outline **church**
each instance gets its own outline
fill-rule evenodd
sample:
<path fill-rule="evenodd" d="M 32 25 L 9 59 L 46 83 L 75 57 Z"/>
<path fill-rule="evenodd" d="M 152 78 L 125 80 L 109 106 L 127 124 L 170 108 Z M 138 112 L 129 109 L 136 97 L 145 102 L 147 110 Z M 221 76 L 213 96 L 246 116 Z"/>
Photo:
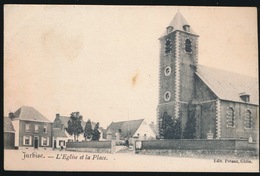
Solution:
<path fill-rule="evenodd" d="M 185 139 L 184 130 L 190 117 L 194 117 L 194 139 L 209 139 L 209 134 L 211 134 L 211 139 L 247 139 L 251 138 L 255 141 L 258 141 L 259 129 L 259 117 L 258 80 L 255 78 L 219 69 L 209 67 L 198 64 L 198 40 L 199 36 L 192 28 L 179 11 L 166 28 L 164 34 L 159 38 L 160 44 L 159 84 L 159 101 L 157 111 L 158 137 L 163 139 L 163 120 L 165 116 L 169 116 L 174 120 L 179 122 L 181 135 L 180 138 Z"/>

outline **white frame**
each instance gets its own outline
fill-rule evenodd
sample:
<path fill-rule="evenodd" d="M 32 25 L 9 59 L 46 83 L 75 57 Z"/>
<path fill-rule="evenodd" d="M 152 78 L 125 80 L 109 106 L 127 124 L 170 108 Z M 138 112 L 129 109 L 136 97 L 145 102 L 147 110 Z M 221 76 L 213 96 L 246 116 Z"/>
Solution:
<path fill-rule="evenodd" d="M 164 71 L 165 76 L 169 76 L 171 73 L 171 67 L 169 66 L 167 66 Z M 166 72 L 167 69 L 169 69 L 169 73 Z"/>
<path fill-rule="evenodd" d="M 28 146 L 30 146 L 32 143 L 32 137 L 28 135 L 24 135 L 26 136 L 23 136 L 23 145 Z M 28 144 L 24 141 L 28 140 L 25 138 L 29 138 L 29 143 Z"/>
<path fill-rule="evenodd" d="M 41 137 L 41 145 L 43 146 L 49 146 L 49 137 Z M 44 144 L 44 140 L 46 139 L 46 145 Z"/>

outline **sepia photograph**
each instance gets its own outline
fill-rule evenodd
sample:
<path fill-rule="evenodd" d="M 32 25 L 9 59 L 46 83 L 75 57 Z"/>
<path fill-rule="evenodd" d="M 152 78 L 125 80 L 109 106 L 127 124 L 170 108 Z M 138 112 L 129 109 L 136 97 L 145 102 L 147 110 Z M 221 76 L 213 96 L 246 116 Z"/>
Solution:
<path fill-rule="evenodd" d="M 257 7 L 153 6 L 73 5 L 26 5 L 10 4 L 4 6 L 4 125 L 4 170 L 9 171 L 114 171 L 179 172 L 259 172 L 259 111 Z"/>

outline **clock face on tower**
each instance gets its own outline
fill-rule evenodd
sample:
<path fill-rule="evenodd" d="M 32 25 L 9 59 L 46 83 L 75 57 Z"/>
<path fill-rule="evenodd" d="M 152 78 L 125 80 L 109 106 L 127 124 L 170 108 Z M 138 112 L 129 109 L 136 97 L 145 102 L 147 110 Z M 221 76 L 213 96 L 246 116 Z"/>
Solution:
<path fill-rule="evenodd" d="M 171 97 L 171 95 L 169 91 L 167 91 L 164 95 L 164 97 L 165 101 L 169 101 Z"/>
<path fill-rule="evenodd" d="M 165 76 L 169 76 L 171 72 L 171 68 L 170 67 L 166 67 L 164 71 Z"/>

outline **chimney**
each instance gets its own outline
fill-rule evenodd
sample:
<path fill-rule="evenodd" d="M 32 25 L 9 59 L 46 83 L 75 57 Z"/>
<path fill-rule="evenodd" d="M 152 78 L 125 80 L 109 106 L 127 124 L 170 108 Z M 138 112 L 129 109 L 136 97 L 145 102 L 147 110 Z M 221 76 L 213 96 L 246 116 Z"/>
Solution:
<path fill-rule="evenodd" d="M 9 114 L 9 118 L 13 119 L 14 117 L 15 119 L 15 116 L 13 112 L 10 112 Z"/>
<path fill-rule="evenodd" d="M 248 93 L 244 92 L 243 92 L 239 94 L 240 98 L 245 102 L 250 102 L 250 95 Z"/>
<path fill-rule="evenodd" d="M 56 115 L 56 118 L 59 118 L 60 116 L 60 114 L 58 112 Z"/>

